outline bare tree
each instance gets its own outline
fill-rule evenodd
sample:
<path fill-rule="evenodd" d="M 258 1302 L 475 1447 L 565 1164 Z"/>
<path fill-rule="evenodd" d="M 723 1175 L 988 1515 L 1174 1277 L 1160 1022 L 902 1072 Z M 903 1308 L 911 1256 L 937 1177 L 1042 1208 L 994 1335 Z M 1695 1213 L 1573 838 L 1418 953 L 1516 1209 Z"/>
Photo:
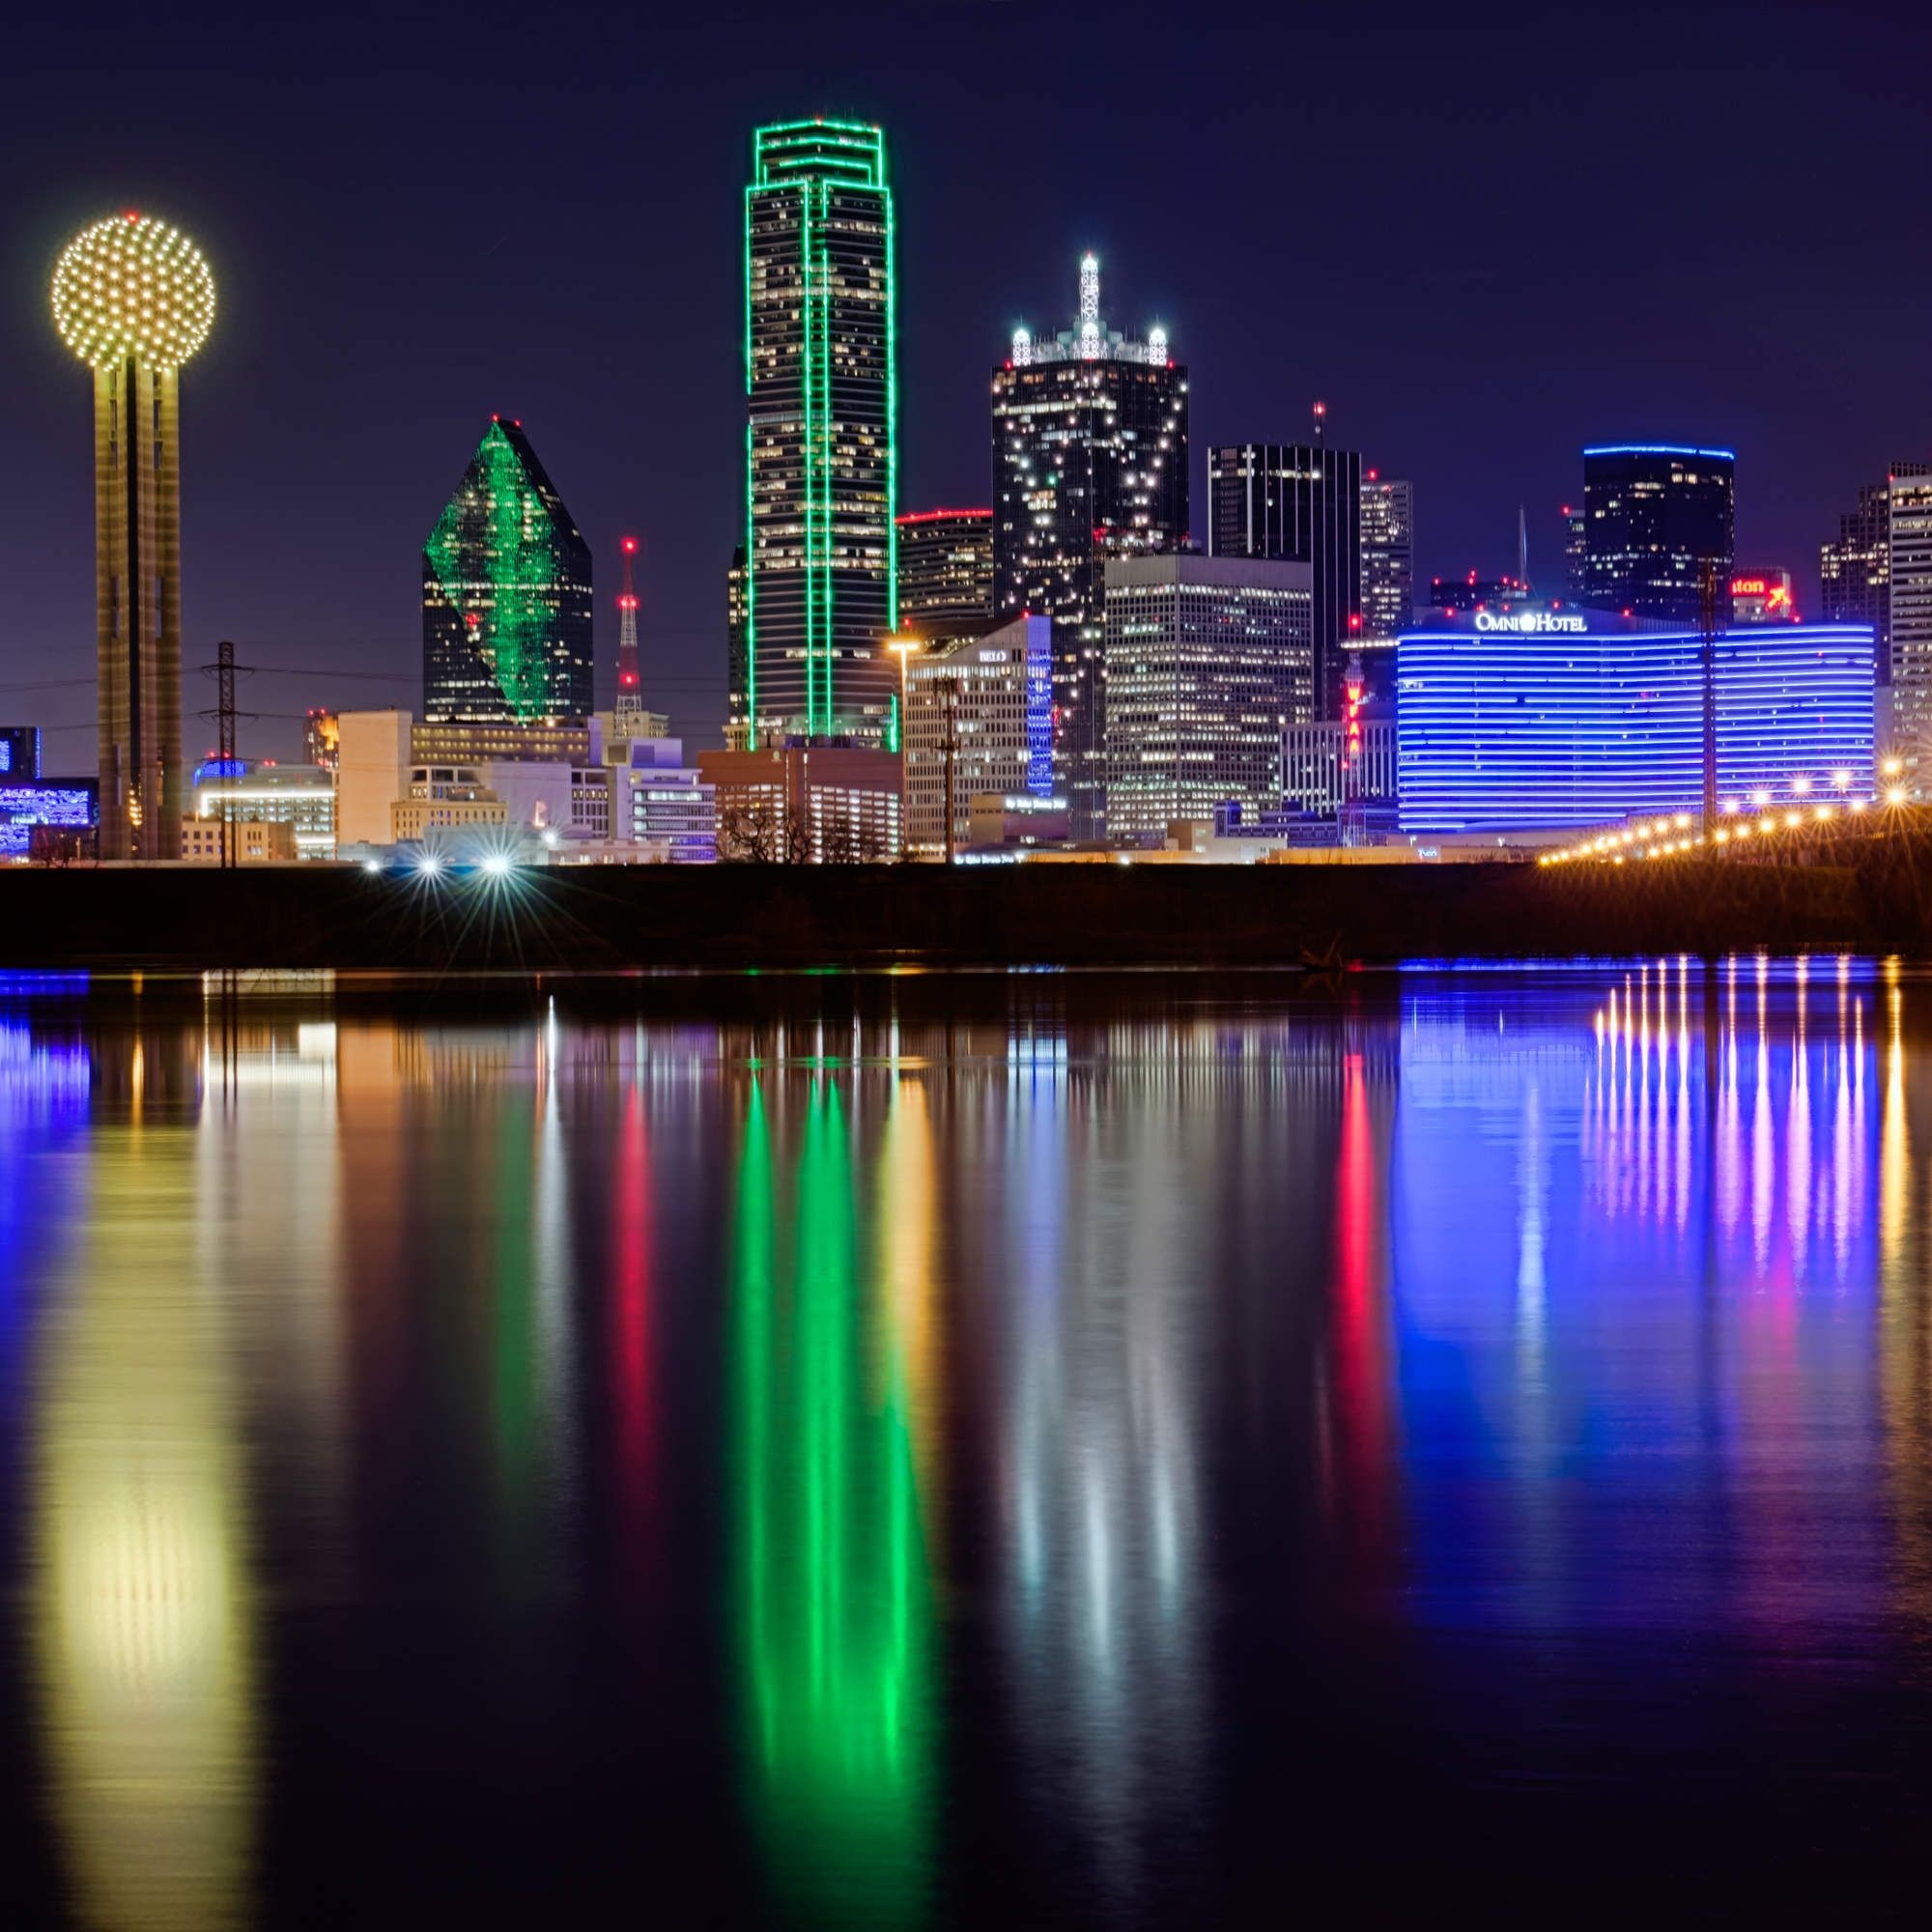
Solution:
<path fill-rule="evenodd" d="M 803 817 L 793 816 L 785 823 L 783 862 L 790 865 L 804 865 L 812 863 L 814 856 L 810 829 Z"/>
<path fill-rule="evenodd" d="M 29 861 L 53 868 L 66 868 L 83 856 L 87 835 L 73 829 L 36 824 L 29 831 Z"/>
<path fill-rule="evenodd" d="M 823 839 L 823 859 L 825 864 L 849 865 L 856 861 L 857 853 L 852 825 L 848 817 L 842 814 L 833 818 L 825 829 Z"/>
<path fill-rule="evenodd" d="M 718 831 L 718 850 L 721 860 L 758 864 L 772 864 L 778 855 L 778 840 L 775 814 L 769 805 L 761 803 L 748 806 L 730 806 L 720 815 Z"/>

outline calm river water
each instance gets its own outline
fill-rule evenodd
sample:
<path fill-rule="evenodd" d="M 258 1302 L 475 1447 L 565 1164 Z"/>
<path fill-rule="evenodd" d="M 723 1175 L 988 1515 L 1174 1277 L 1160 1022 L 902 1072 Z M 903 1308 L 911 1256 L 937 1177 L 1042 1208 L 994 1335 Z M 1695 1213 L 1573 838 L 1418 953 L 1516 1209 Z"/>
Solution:
<path fill-rule="evenodd" d="M 1503 1920 L 1919 1917 L 1932 1771 L 1932 981 L 1872 962 L 1751 960 L 1381 976 L 902 976 L 426 984 L 0 981 L 0 1915 L 15 1925 L 1158 1925 L 1452 1918 L 1479 1904 Z"/>

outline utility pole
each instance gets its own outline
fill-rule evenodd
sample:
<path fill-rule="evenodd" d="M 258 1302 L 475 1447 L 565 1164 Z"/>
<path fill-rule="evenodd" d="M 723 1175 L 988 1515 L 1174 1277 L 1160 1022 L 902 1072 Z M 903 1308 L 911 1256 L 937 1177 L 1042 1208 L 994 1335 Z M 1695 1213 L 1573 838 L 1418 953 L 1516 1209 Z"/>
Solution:
<path fill-rule="evenodd" d="M 957 740 L 956 711 L 957 707 L 958 682 L 956 677 L 946 681 L 947 730 L 944 748 L 946 810 L 945 862 L 950 867 L 955 862 L 955 781 Z"/>
<path fill-rule="evenodd" d="M 1700 615 L 1701 619 L 1703 835 L 1708 846 L 1715 833 L 1719 814 L 1718 784 L 1717 643 L 1719 627 L 1719 584 L 1718 564 L 1708 558 L 1700 565 Z"/>

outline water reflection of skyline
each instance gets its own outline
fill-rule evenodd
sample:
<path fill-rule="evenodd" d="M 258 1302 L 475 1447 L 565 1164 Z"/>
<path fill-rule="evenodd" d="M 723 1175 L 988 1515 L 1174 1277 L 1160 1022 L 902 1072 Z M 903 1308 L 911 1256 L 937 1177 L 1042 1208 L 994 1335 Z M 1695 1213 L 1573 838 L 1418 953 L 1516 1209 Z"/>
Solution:
<path fill-rule="evenodd" d="M 1223 1735 L 1271 1711 L 1276 1767 L 1297 1762 L 1295 1647 L 1327 1617 L 1361 1617 L 1411 1672 L 1472 1633 L 1541 1634 L 1495 1706 L 1519 1709 L 1634 1633 L 1727 1633 L 1787 1672 L 1848 1642 L 1865 1666 L 1890 1644 L 1916 1680 L 1932 1628 L 1932 1355 L 1926 1307 L 1932 986 L 1868 962 L 1648 961 L 1543 978 L 1427 977 L 1287 1005 L 1182 981 L 1107 1003 L 1057 975 L 978 990 L 952 1013 L 936 992 L 831 986 L 752 1017 L 610 1018 L 549 1001 L 528 1013 L 405 1021 L 316 1001 L 97 1025 L 71 997 L 0 1015 L 0 1233 L 7 1272 L 6 1439 L 19 1444 L 40 1753 L 73 1894 L 106 1916 L 138 1889 L 158 1923 L 244 1918 L 259 1881 L 258 1828 L 287 1738 L 263 1697 L 288 1613 L 431 1592 L 458 1643 L 572 1628 L 617 1588 L 636 1651 L 715 1621 L 685 1672 L 713 1714 L 764 1893 L 820 1923 L 932 1917 L 957 1851 L 947 1826 L 988 1752 L 1054 1851 L 1023 1898 L 1092 1884 L 1125 1917 L 1174 1903 L 1210 1853 L 1231 1778 Z M 184 1566 L 165 1589 L 133 1559 L 158 1525 Z M 517 1695 L 539 1711 L 566 1672 L 540 1651 Z M 132 1803 L 158 1768 L 183 1774 L 173 1814 Z"/>

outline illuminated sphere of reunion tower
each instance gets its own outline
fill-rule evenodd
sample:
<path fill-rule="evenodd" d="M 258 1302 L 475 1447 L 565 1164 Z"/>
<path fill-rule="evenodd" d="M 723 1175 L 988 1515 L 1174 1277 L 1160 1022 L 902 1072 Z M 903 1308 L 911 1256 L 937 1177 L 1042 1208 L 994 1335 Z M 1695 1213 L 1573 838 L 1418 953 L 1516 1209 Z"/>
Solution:
<path fill-rule="evenodd" d="M 214 315 L 214 287 L 206 260 L 186 237 L 164 221 L 131 211 L 95 222 L 69 244 L 55 268 L 51 292 L 54 322 L 63 340 L 94 371 L 99 768 L 99 857 L 179 859 L 185 793 L 181 740 L 179 370 L 207 339 Z"/>

